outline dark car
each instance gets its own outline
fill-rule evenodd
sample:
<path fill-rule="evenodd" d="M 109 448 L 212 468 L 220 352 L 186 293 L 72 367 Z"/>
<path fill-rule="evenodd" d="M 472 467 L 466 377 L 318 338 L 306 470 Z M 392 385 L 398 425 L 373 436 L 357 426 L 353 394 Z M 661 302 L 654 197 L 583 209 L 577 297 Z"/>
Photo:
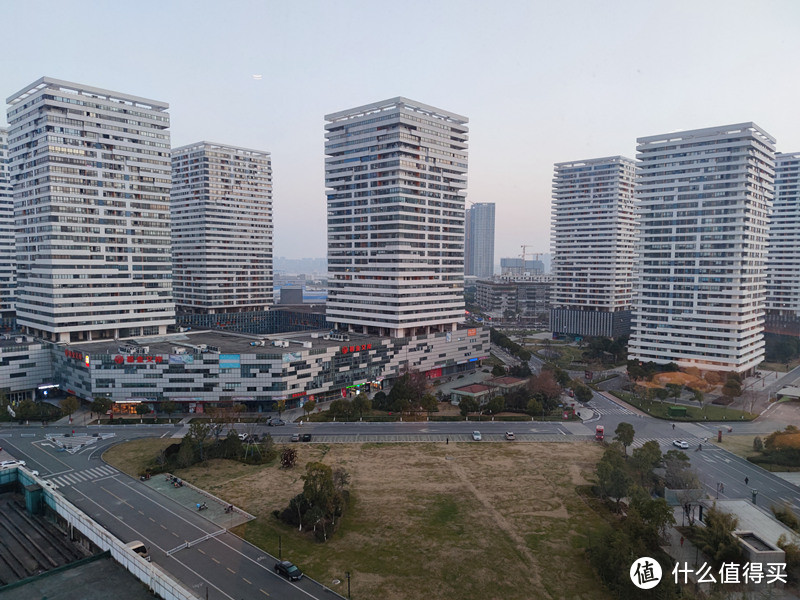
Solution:
<path fill-rule="evenodd" d="M 291 581 L 293 581 L 301 579 L 303 575 L 302 571 L 292 563 L 288 561 L 283 561 L 275 564 L 275 572 L 284 576 Z"/>
<path fill-rule="evenodd" d="M 270 426 L 285 426 L 287 422 L 283 420 L 278 418 L 273 418 L 268 421 L 267 425 Z"/>
<path fill-rule="evenodd" d="M 312 438 L 311 434 L 310 434 L 307 433 L 302 435 L 302 441 L 305 442 L 310 442 Z"/>

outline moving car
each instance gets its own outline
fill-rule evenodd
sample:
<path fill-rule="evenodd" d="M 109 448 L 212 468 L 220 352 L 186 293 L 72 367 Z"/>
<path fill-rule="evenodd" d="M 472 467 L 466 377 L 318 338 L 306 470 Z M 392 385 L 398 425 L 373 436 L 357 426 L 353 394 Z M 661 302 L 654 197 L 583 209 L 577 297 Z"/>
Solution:
<path fill-rule="evenodd" d="M 515 434 L 512 432 L 509 431 L 505 433 L 505 439 L 511 441 L 515 440 Z"/>
<path fill-rule="evenodd" d="M 478 431 L 473 431 L 472 435 L 472 439 L 475 441 L 481 441 L 482 439 L 481 433 Z"/>
<path fill-rule="evenodd" d="M 268 421 L 267 425 L 271 427 L 274 426 L 285 426 L 287 422 L 279 418 L 273 418 Z"/>
<path fill-rule="evenodd" d="M 682 449 L 688 449 L 689 447 L 689 443 L 683 440 L 675 440 L 671 443 L 675 446 Z"/>
<path fill-rule="evenodd" d="M 294 433 L 293 435 L 292 433 L 291 440 L 293 442 L 299 442 L 300 440 L 300 434 L 298 433 Z"/>
<path fill-rule="evenodd" d="M 275 572 L 284 576 L 291 581 L 302 579 L 303 573 L 299 568 L 288 561 L 283 561 L 275 564 Z"/>
<path fill-rule="evenodd" d="M 150 554 L 144 543 L 138 540 L 136 540 L 126 544 L 126 547 L 143 558 L 149 562 L 151 561 Z"/>

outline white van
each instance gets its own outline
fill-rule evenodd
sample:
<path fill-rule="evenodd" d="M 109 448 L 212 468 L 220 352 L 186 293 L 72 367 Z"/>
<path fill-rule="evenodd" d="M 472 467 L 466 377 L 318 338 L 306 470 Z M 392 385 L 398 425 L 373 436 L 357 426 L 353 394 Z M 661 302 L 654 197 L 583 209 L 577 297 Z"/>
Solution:
<path fill-rule="evenodd" d="M 131 550 L 149 562 L 151 561 L 150 553 L 144 543 L 138 540 L 136 540 L 126 544 L 126 548 Z"/>

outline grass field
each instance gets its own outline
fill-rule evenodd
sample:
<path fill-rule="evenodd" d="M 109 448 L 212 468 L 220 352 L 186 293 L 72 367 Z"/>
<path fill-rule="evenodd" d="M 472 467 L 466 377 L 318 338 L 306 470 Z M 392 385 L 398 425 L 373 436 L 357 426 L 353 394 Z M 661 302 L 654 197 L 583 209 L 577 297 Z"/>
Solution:
<path fill-rule="evenodd" d="M 682 404 L 673 404 L 666 401 L 662 402 L 658 400 L 645 400 L 637 398 L 628 392 L 612 391 L 613 395 L 656 418 L 677 421 L 749 421 L 754 419 L 759 415 L 708 403 L 705 403 L 701 406 L 689 406 Z M 673 406 L 684 407 L 688 409 L 685 417 L 668 416 L 668 409 Z"/>
<path fill-rule="evenodd" d="M 609 597 L 584 557 L 585 537 L 601 520 L 574 491 L 590 479 L 602 448 L 591 443 L 509 444 L 373 444 L 299 445 L 297 467 L 288 471 L 275 466 L 249 466 L 220 459 L 179 472 L 178 476 L 223 498 L 257 516 L 256 520 L 239 527 L 235 532 L 277 556 L 280 534 L 284 557 L 296 562 L 312 577 L 342 593 L 346 588 L 332 585 L 333 579 L 344 580 L 344 571 L 350 571 L 353 597 L 395 600 L 475 598 L 513 600 L 536 598 L 604 599 Z M 290 498 L 302 490 L 303 465 L 314 460 L 345 468 L 351 475 L 351 505 L 334 537 L 323 545 L 277 521 L 270 512 L 286 507 Z M 121 446 L 104 458 L 123 469 L 119 461 L 139 462 L 147 452 L 143 441 L 130 451 Z M 162 440 L 152 440 L 152 455 L 162 446 Z"/>

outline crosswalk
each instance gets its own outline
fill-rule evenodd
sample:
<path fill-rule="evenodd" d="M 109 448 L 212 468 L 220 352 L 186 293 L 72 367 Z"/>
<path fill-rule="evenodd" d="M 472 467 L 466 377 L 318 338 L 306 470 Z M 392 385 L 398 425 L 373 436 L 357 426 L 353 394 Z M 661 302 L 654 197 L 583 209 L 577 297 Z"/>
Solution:
<path fill-rule="evenodd" d="M 620 407 L 605 407 L 599 408 L 595 406 L 590 402 L 588 405 L 596 415 L 637 415 L 633 411 Z"/>
<path fill-rule="evenodd" d="M 639 438 L 635 438 L 630 448 L 633 449 L 642 447 L 647 441 L 656 441 L 664 452 L 671 449 L 680 450 L 680 449 L 672 444 L 675 439 L 684 439 L 689 445 L 689 449 L 683 452 L 695 450 L 699 444 L 706 444 L 707 440 L 704 438 L 687 437 L 685 436 L 681 438 L 675 437 L 667 437 L 649 438 L 645 437 Z"/>
<path fill-rule="evenodd" d="M 80 471 L 75 471 L 50 477 L 45 477 L 48 481 L 52 482 L 54 488 L 60 487 L 64 487 L 115 475 L 119 474 L 119 471 L 109 466 L 104 465 L 93 468 Z"/>

